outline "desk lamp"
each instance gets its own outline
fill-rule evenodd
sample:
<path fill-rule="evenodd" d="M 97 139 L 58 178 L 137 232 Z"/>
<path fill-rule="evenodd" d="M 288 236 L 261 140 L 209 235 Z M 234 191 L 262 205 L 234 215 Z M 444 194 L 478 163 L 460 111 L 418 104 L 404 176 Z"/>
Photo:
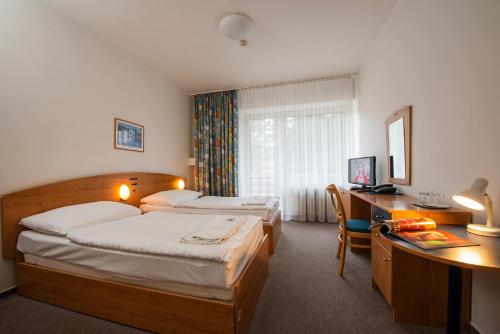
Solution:
<path fill-rule="evenodd" d="M 482 224 L 467 224 L 467 232 L 484 236 L 500 237 L 500 228 L 493 226 L 493 216 L 492 201 L 488 194 L 485 192 L 488 182 L 486 178 L 477 178 L 470 188 L 459 192 L 453 196 L 453 200 L 459 204 L 474 210 L 482 211 L 486 209 L 487 217 L 486 225 Z"/>

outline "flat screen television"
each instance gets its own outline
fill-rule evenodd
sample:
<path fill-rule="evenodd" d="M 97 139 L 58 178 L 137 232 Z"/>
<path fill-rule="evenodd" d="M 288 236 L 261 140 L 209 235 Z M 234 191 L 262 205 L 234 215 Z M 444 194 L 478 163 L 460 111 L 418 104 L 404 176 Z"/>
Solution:
<path fill-rule="evenodd" d="M 376 185 L 376 156 L 371 156 L 369 157 L 365 157 L 348 159 L 348 182 L 352 184 L 362 185 L 363 187 Z"/>

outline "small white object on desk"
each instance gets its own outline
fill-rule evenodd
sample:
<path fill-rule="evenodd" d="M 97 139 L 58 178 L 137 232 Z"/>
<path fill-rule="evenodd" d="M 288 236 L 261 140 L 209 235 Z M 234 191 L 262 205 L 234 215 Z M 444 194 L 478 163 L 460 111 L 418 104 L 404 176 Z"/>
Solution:
<path fill-rule="evenodd" d="M 492 201 L 488 194 L 485 192 L 488 182 L 486 178 L 477 178 L 470 188 L 459 192 L 453 196 L 454 201 L 470 209 L 482 211 L 486 209 L 487 215 L 487 220 L 486 225 L 482 224 L 467 224 L 467 231 L 474 234 L 485 236 L 500 237 L 500 228 L 493 226 L 493 216 Z"/>

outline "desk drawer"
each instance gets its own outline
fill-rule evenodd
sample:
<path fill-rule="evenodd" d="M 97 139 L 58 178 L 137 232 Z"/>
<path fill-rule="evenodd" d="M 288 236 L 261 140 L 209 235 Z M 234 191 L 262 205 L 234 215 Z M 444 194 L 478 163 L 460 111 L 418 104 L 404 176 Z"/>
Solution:
<path fill-rule="evenodd" d="M 380 235 L 380 226 L 378 227 L 376 227 L 371 230 L 371 235 L 372 245 L 375 241 L 376 242 L 388 252 L 391 252 L 391 246 L 390 241 L 386 238 Z"/>
<path fill-rule="evenodd" d="M 371 208 L 371 220 L 373 221 L 388 220 L 392 219 L 392 213 L 384 210 L 376 206 L 372 205 Z"/>

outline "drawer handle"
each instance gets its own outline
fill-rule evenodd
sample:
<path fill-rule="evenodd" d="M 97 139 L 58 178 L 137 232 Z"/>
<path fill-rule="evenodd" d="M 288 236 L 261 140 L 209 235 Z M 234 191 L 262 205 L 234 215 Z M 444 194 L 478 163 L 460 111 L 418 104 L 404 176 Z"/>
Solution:
<path fill-rule="evenodd" d="M 380 235 L 381 234 L 377 233 L 376 232 L 375 237 L 380 237 Z"/>
<path fill-rule="evenodd" d="M 390 259 L 385 257 L 383 257 L 383 261 L 388 262 L 386 261 L 390 261 Z"/>

